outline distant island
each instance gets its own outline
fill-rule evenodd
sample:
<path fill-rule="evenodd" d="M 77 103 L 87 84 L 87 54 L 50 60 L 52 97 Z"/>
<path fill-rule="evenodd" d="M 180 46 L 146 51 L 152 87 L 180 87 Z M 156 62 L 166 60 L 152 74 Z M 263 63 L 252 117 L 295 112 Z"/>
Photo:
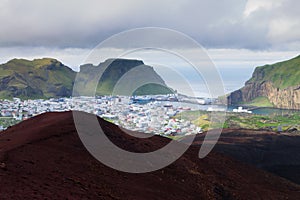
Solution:
<path fill-rule="evenodd" d="M 68 97 L 72 96 L 74 81 L 78 72 L 73 71 L 70 67 L 66 66 L 56 59 L 50 58 L 44 58 L 40 59 L 29 60 L 21 59 L 13 59 L 4 64 L 0 64 L 0 99 L 12 99 L 14 96 L 22 99 L 36 99 L 40 98 L 44 99 L 51 98 Z M 142 86 L 136 90 L 134 94 L 140 95 L 163 94 L 173 93 L 158 74 L 154 71 L 153 67 L 144 64 L 143 61 L 138 60 L 120 59 L 109 59 L 110 63 L 104 72 L 97 87 L 95 95 L 108 95 L 112 94 L 115 85 L 120 77 L 121 77 L 130 70 L 138 66 L 143 66 L 142 70 L 146 70 L 146 76 L 149 76 L 159 84 L 150 84 Z M 97 77 L 97 73 L 108 60 L 96 66 L 89 64 L 80 66 L 80 73 L 89 78 L 93 78 Z M 89 87 L 83 80 L 82 87 L 87 90 Z M 135 76 L 140 76 L 141 72 L 139 71 L 140 74 L 136 73 Z M 131 77 L 133 82 L 135 77 Z"/>
<path fill-rule="evenodd" d="M 261 66 L 256 68 L 251 78 L 246 82 L 244 87 L 231 93 L 227 98 L 229 104 L 234 105 L 246 105 L 262 107 L 271 107 L 289 109 L 300 109 L 300 55 L 296 57 L 286 61 L 280 62 L 274 64 Z"/>

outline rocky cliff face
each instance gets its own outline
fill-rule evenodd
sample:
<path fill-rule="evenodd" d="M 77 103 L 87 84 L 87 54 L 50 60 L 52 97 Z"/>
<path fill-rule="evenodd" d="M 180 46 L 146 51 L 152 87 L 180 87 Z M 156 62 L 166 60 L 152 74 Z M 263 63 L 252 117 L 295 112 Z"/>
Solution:
<path fill-rule="evenodd" d="M 96 95 L 142 95 L 165 94 L 169 94 L 173 92 L 166 84 L 162 78 L 156 73 L 153 67 L 144 64 L 144 62 L 140 60 L 135 60 L 123 59 L 120 58 L 116 59 L 109 59 L 102 63 L 96 66 L 89 64 L 80 66 L 80 72 L 77 76 L 77 80 L 80 80 L 76 84 L 75 93 L 76 95 L 80 94 L 82 95 L 84 94 L 88 96 L 94 93 L 94 84 L 99 80 L 98 85 L 96 89 Z M 133 91 L 130 90 L 136 86 L 139 86 Z M 152 83 L 146 84 L 148 80 Z M 123 80 L 124 77 L 123 82 L 118 82 Z"/>
<path fill-rule="evenodd" d="M 239 104 L 242 102 L 249 102 L 258 97 L 267 97 L 270 102 L 274 105 L 274 107 L 280 108 L 293 109 L 300 109 L 300 85 L 298 86 L 292 86 L 285 89 L 281 89 L 274 87 L 273 83 L 269 82 L 264 82 L 262 83 L 253 83 L 247 84 L 242 88 L 230 94 L 228 98 L 228 103 L 231 104 Z"/>
<path fill-rule="evenodd" d="M 246 104 L 251 101 L 258 97 L 266 97 L 273 106 L 277 108 L 296 109 L 300 109 L 300 85 L 298 82 L 300 79 L 298 75 L 300 70 L 300 66 L 298 63 L 300 59 L 299 56 L 295 58 L 288 61 L 283 62 L 256 68 L 253 74 L 251 79 L 246 82 L 244 87 L 238 90 L 233 92 L 229 95 L 227 99 L 229 104 Z M 290 81 L 289 86 L 287 83 Z"/>

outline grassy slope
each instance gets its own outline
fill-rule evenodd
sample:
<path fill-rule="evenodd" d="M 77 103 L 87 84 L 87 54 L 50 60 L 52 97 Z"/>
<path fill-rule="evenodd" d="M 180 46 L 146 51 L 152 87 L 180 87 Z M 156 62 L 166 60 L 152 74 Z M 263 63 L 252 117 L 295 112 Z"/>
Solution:
<path fill-rule="evenodd" d="M 0 81 L 10 78 L 7 84 L 3 83 L 0 90 L 0 98 L 5 98 L 10 99 L 13 97 L 19 97 L 23 99 L 32 98 L 45 98 L 56 97 L 58 93 L 55 92 L 62 90 L 68 90 L 68 95 L 72 91 L 73 83 L 76 73 L 56 60 L 49 58 L 45 58 L 41 59 L 36 59 L 32 61 L 21 59 L 14 59 L 4 64 L 0 65 Z M 104 73 L 98 85 L 96 93 L 98 95 L 110 95 L 117 81 L 127 72 L 135 66 L 143 64 L 143 61 L 125 60 L 116 60 Z M 89 66 L 91 67 L 86 68 L 87 73 L 81 73 L 82 76 L 82 80 L 88 80 L 80 88 L 89 95 L 95 92 L 86 90 L 91 90 L 95 87 L 89 84 L 91 79 L 97 79 L 97 74 L 101 71 L 101 67 Z M 174 93 L 166 87 L 154 84 L 148 84 L 137 89 L 135 93 L 139 95 L 152 94 L 161 94 Z M 161 79 L 149 65 L 146 71 L 148 76 L 152 76 L 156 81 Z M 145 72 L 141 70 L 132 74 L 131 80 L 135 80 L 136 76 L 142 77 L 145 76 Z M 43 94 L 35 93 L 30 89 L 28 87 L 32 88 L 37 91 L 42 91 Z M 17 90 L 23 90 L 22 94 L 15 95 Z"/>
<path fill-rule="evenodd" d="M 75 76 L 75 72 L 69 68 L 63 65 L 55 59 L 47 58 L 37 59 L 31 61 L 23 59 L 14 59 L 4 64 L 0 65 L 0 79 L 2 78 L 9 77 L 14 78 L 6 85 L 9 87 L 15 87 L 19 89 L 23 89 L 28 87 L 44 91 L 43 95 L 37 95 L 31 94 L 28 96 L 20 95 L 17 97 L 26 98 L 47 98 L 55 96 L 55 94 L 49 90 L 49 87 L 52 87 L 53 92 L 61 86 L 71 89 L 73 80 Z M 0 98 L 8 98 L 12 97 L 12 93 L 8 90 L 3 89 L 0 93 Z"/>
<path fill-rule="evenodd" d="M 300 113 L 296 113 L 288 115 L 283 116 L 279 115 L 269 116 L 256 115 L 252 114 L 231 113 L 227 113 L 225 123 L 221 125 L 217 123 L 211 125 L 211 113 L 204 111 L 185 111 L 175 116 L 176 118 L 180 118 L 191 121 L 196 125 L 200 127 L 204 130 L 207 130 L 213 128 L 217 128 L 221 127 L 226 128 L 241 128 L 256 129 L 260 129 L 273 128 L 275 131 L 277 126 L 283 126 L 284 124 L 283 130 L 287 129 L 294 126 L 300 126 L 299 121 L 300 123 Z"/>
<path fill-rule="evenodd" d="M 175 91 L 171 91 L 173 90 L 169 88 L 161 85 L 155 84 L 154 84 L 150 83 L 152 84 L 147 84 L 140 87 L 134 92 L 134 95 L 144 95 L 149 94 L 153 95 L 164 94 L 173 94 L 174 92 Z"/>
<path fill-rule="evenodd" d="M 263 96 L 259 96 L 261 97 L 256 97 L 256 98 L 249 102 L 242 102 L 241 105 L 245 105 L 259 107 L 274 107 L 274 105 L 270 102 L 268 98 Z"/>
<path fill-rule="evenodd" d="M 158 94 L 169 94 L 174 92 L 166 87 L 165 83 L 161 78 L 154 70 L 152 67 L 144 65 L 143 61 L 133 60 L 128 61 L 120 59 L 116 59 L 103 73 L 100 79 L 99 84 L 97 88 L 97 95 L 107 95 L 112 93 L 113 90 L 117 94 L 119 93 L 114 90 L 118 81 L 122 79 L 124 74 L 126 75 L 126 79 L 131 81 L 126 82 L 126 86 L 134 86 L 134 83 L 138 83 L 142 80 L 146 78 L 145 75 L 151 80 L 156 81 L 162 85 L 150 83 L 150 84 L 143 85 L 135 90 L 134 93 L 135 95 Z M 124 87 L 125 90 L 132 87 Z M 127 96 L 133 94 L 128 94 L 125 92 Z"/>
<path fill-rule="evenodd" d="M 276 64 L 262 66 L 255 69 L 254 76 L 248 81 L 250 82 L 259 81 L 257 82 L 270 81 L 274 84 L 275 87 L 282 89 L 284 89 L 290 86 L 293 86 L 300 85 L 300 56 L 298 56 L 294 58 L 286 61 L 275 63 Z"/>
<path fill-rule="evenodd" d="M 226 121 L 226 126 L 229 127 L 245 128 L 258 129 L 270 128 L 270 127 L 276 130 L 276 127 L 284 125 L 283 130 L 287 129 L 294 126 L 299 126 L 300 117 L 300 113 L 296 113 L 286 116 L 282 116 L 278 115 L 272 116 L 251 115 L 247 115 L 229 114 Z"/>

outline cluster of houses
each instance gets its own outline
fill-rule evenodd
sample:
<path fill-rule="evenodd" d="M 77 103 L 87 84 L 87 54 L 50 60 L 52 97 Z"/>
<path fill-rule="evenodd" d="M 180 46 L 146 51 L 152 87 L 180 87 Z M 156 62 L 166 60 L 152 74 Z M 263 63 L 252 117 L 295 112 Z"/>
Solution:
<path fill-rule="evenodd" d="M 25 120 L 33 116 L 46 112 L 64 111 L 71 110 L 72 106 L 70 102 L 66 98 L 58 99 L 42 100 L 44 99 L 28 100 L 22 100 L 18 98 L 13 98 L 13 100 L 0 100 L 0 111 L 1 117 L 14 118 L 14 119 L 19 121 L 21 120 Z"/>
<path fill-rule="evenodd" d="M 90 97 L 78 97 L 68 98 L 50 99 L 46 100 L 42 99 L 30 100 L 22 100 L 18 98 L 13 98 L 13 100 L 0 100 L 0 105 L 1 117 L 10 117 L 19 121 L 21 120 L 25 120 L 36 115 L 46 112 L 60 112 L 72 110 L 77 110 L 92 113 L 99 116 L 120 126 L 130 130 L 170 136 L 194 134 L 201 132 L 201 128 L 196 126 L 190 122 L 182 119 L 175 119 L 174 116 L 178 113 L 184 110 L 189 110 L 190 108 L 172 105 L 172 101 L 178 101 L 174 96 L 167 96 L 145 97 L 135 98 L 124 96 L 103 96 L 98 98 Z"/>
<path fill-rule="evenodd" d="M 158 101 L 154 101 L 146 104 L 127 104 L 117 103 L 117 105 L 112 106 L 110 111 L 111 115 L 107 117 L 107 114 L 99 115 L 104 118 L 110 117 L 113 122 L 127 129 L 137 131 L 170 136 L 181 135 L 195 134 L 201 132 L 201 128 L 196 126 L 190 122 L 182 119 L 177 119 L 173 117 L 180 112 L 189 108 L 186 108 L 173 106 L 172 104 L 167 103 Z M 121 108 L 123 110 L 120 112 Z"/>

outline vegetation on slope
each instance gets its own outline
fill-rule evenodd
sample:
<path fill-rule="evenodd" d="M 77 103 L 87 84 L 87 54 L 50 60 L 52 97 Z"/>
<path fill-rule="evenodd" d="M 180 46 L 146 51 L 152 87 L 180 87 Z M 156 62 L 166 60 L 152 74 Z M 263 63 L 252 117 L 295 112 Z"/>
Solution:
<path fill-rule="evenodd" d="M 200 127 L 206 131 L 213 128 L 237 128 L 254 129 L 258 129 L 277 130 L 278 126 L 282 126 L 282 130 L 287 130 L 296 126 L 299 131 L 300 129 L 300 112 L 297 112 L 290 114 L 282 116 L 283 115 L 260 115 L 241 113 L 226 113 L 226 119 L 224 124 L 219 124 L 218 123 L 211 124 L 211 112 L 203 111 L 185 111 L 175 116 L 175 117 L 191 121 L 196 125 Z M 218 114 L 223 115 L 223 112 Z M 216 113 L 213 114 L 216 115 Z"/>
<path fill-rule="evenodd" d="M 23 59 L 14 59 L 4 64 L 0 64 L 0 99 L 11 99 L 14 97 L 18 97 L 24 99 L 71 97 L 73 90 L 73 86 L 77 73 L 57 60 L 50 58 L 44 58 L 31 61 Z M 105 63 L 101 63 L 99 66 L 87 65 L 82 65 L 79 79 L 78 79 L 81 85 L 78 87 L 80 91 L 84 91 L 88 95 L 94 94 L 94 89 L 96 86 L 96 95 L 108 95 L 112 94 L 114 88 L 119 79 L 125 74 L 134 68 L 141 65 L 143 66 L 142 70 L 135 70 L 124 85 L 129 85 L 137 80 L 137 76 L 141 80 L 147 76 L 161 84 L 162 85 L 149 84 L 142 87 L 135 92 L 142 95 L 151 94 L 163 94 L 172 93 L 158 74 L 154 71 L 152 67 L 144 65 L 143 61 L 122 59 L 111 59 L 106 62 L 111 62 L 104 72 L 103 71 Z M 99 73 L 104 73 L 101 77 L 99 81 L 97 80 Z M 91 80 L 99 84 L 94 87 Z"/>
<path fill-rule="evenodd" d="M 300 55 L 292 59 L 286 61 L 280 62 L 274 64 L 261 66 L 256 68 L 251 79 L 248 81 L 249 83 L 254 82 L 258 82 L 271 81 L 274 85 L 276 87 L 282 89 L 284 89 L 290 86 L 295 86 L 300 85 Z"/>
<path fill-rule="evenodd" d="M 48 58 L 42 59 L 36 59 L 32 61 L 27 60 L 23 59 L 14 59 L 4 64 L 0 65 L 0 98 L 6 98 L 10 99 L 13 97 L 19 97 L 24 99 L 33 98 L 48 98 L 55 97 L 70 96 L 71 94 L 73 82 L 76 73 L 66 66 L 65 66 L 60 62 L 54 59 Z"/>
<path fill-rule="evenodd" d="M 263 96 L 258 96 L 260 97 L 257 97 L 251 101 L 249 102 L 242 102 L 239 104 L 244 105 L 250 106 L 261 107 L 274 107 L 274 105 L 270 102 L 268 98 Z"/>
<path fill-rule="evenodd" d="M 87 94 L 92 94 L 95 87 L 96 86 L 92 84 L 97 82 L 97 78 L 99 78 L 99 74 L 101 75 L 96 92 L 97 95 L 130 95 L 165 94 L 169 94 L 174 92 L 167 87 L 167 86 L 160 76 L 155 72 L 153 68 L 144 64 L 143 61 L 138 60 L 116 59 L 109 59 L 104 62 L 99 64 L 98 66 L 88 65 L 81 66 L 80 79 L 82 81 L 82 85 L 75 86 L 81 88 L 81 93 L 86 91 Z M 144 84 L 142 81 L 146 79 L 152 81 L 155 83 Z M 132 91 L 131 91 L 136 85 L 140 86 Z M 118 82 L 122 80 L 126 82 Z"/>
<path fill-rule="evenodd" d="M 274 64 L 261 66 L 256 68 L 251 78 L 246 82 L 244 87 L 231 93 L 227 98 L 228 103 L 232 105 L 243 104 L 250 104 L 257 106 L 282 108 L 287 109 L 300 109 L 299 96 L 300 98 L 300 56 L 296 57 L 287 61 L 279 62 Z M 272 106 L 268 101 L 272 102 Z"/>

